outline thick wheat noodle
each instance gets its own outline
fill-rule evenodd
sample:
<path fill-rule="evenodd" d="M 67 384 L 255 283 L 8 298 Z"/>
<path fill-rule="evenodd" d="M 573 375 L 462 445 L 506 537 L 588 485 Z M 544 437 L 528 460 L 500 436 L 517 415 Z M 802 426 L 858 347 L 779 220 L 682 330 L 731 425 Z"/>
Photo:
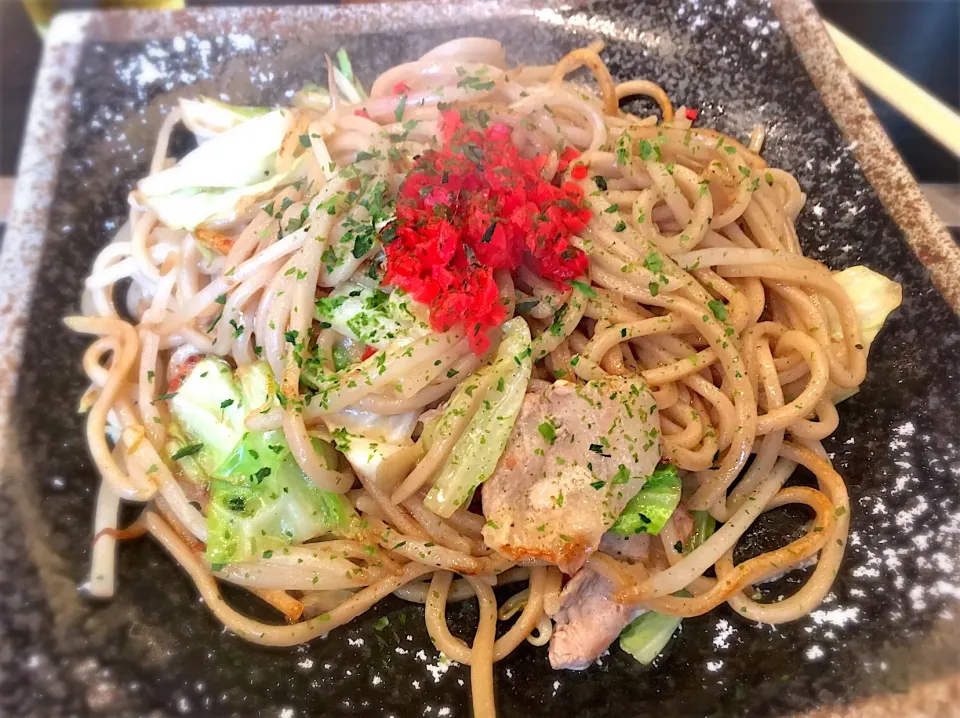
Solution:
<path fill-rule="evenodd" d="M 377 482 L 364 476 L 362 471 L 356 476 L 369 496 L 375 501 L 380 512 L 389 519 L 392 524 L 403 533 L 420 538 L 426 538 L 429 536 L 404 507 L 393 504 L 388 495 L 378 486 Z"/>
<path fill-rule="evenodd" d="M 474 718 L 495 718 L 496 712 L 494 697 L 493 672 L 494 652 L 496 637 L 497 613 L 497 602 L 492 588 L 482 581 L 472 577 L 465 577 L 476 592 L 479 603 L 480 615 L 479 623 L 471 649 L 471 693 Z"/>
<path fill-rule="evenodd" d="M 828 397 L 820 399 L 816 406 L 817 421 L 806 419 L 796 419 L 789 427 L 791 434 L 798 439 L 819 441 L 832 434 L 839 425 L 839 414 L 834 404 Z"/>
<path fill-rule="evenodd" d="M 498 621 L 505 621 L 510 619 L 527 604 L 530 592 L 528 588 L 522 590 L 508 598 L 505 602 L 498 607 Z"/>
<path fill-rule="evenodd" d="M 739 509 L 749 497 L 759 483 L 763 481 L 776 462 L 783 443 L 784 432 L 780 430 L 769 433 L 760 440 L 760 445 L 757 449 L 754 461 L 741 479 L 728 496 L 726 502 L 726 513 L 722 515 L 712 510 L 713 515 L 720 521 L 728 520 L 729 514 Z M 718 508 L 719 503 L 714 505 L 714 509 Z"/>
<path fill-rule="evenodd" d="M 398 378 L 407 374 L 420 364 L 434 361 L 452 345 L 458 343 L 463 337 L 458 333 L 453 332 L 442 335 L 430 335 L 406 347 L 402 355 L 391 362 L 385 362 L 385 370 L 372 369 L 374 358 L 369 359 L 354 369 L 345 370 L 339 381 L 340 388 L 323 392 L 318 409 L 322 413 L 331 413 L 346 407 L 384 387 L 392 385 Z"/>
<path fill-rule="evenodd" d="M 166 427 L 161 414 L 154 404 L 158 372 L 158 361 L 159 337 L 151 331 L 143 331 L 141 337 L 141 347 L 137 386 L 138 392 L 138 404 L 143 423 L 151 442 L 155 446 L 163 446 L 166 436 Z M 159 373 L 161 380 L 163 375 Z"/>
<path fill-rule="evenodd" d="M 664 90 L 658 84 L 645 80 L 634 80 L 615 85 L 615 95 L 618 100 L 639 95 L 644 95 L 650 97 L 656 101 L 660 108 L 664 122 L 671 122 L 674 118 L 674 110 L 671 100 Z"/>
<path fill-rule="evenodd" d="M 395 592 L 397 596 L 407 601 L 426 605 L 430 591 L 430 582 L 415 582 L 407 585 Z M 461 578 L 454 581 L 448 594 L 447 602 L 452 603 L 464 601 L 472 598 L 476 595 L 471 586 L 466 580 Z M 497 587 L 529 580 L 530 570 L 522 567 L 513 567 L 497 575 Z"/>
<path fill-rule="evenodd" d="M 757 434 L 763 434 L 790 426 L 794 421 L 799 420 L 811 413 L 824 395 L 827 389 L 829 378 L 829 369 L 826 354 L 817 341 L 799 331 L 787 330 L 779 339 L 777 348 L 794 349 L 805 358 L 810 368 L 810 379 L 802 393 L 790 401 L 789 405 L 771 409 L 757 418 Z"/>
<path fill-rule="evenodd" d="M 152 260 L 147 243 L 151 230 L 157 221 L 156 215 L 147 209 L 132 225 L 131 239 L 130 241 L 131 255 L 140 271 L 146 280 L 154 284 L 160 280 L 161 273 L 158 267 Z"/>
<path fill-rule="evenodd" d="M 617 88 L 614 84 L 609 71 L 597 52 L 588 48 L 583 48 L 570 52 L 558 61 L 554 67 L 550 77 L 550 82 L 561 82 L 566 75 L 582 66 L 588 67 L 595 77 L 600 87 L 604 110 L 607 115 L 616 115 L 619 110 Z"/>
<path fill-rule="evenodd" d="M 727 487 L 733 482 L 746 461 L 756 430 L 756 404 L 751 387 L 742 372 L 744 364 L 735 347 L 726 340 L 723 327 L 690 301 L 678 298 L 670 298 L 663 302 L 664 306 L 683 315 L 686 320 L 696 327 L 717 354 L 726 376 L 733 388 L 734 404 L 740 429 L 722 460 L 720 466 L 690 499 L 689 506 L 694 509 L 706 509 L 716 501 Z"/>
<path fill-rule="evenodd" d="M 107 415 L 124 385 L 137 357 L 139 342 L 136 331 L 133 326 L 119 319 L 86 317 L 71 317 L 64 320 L 69 328 L 78 333 L 116 336 L 119 342 L 119 353 L 115 352 L 109 369 L 108 376 L 87 418 L 86 433 L 88 445 L 102 477 L 111 482 L 114 491 L 123 499 L 144 502 L 150 499 L 156 492 L 156 486 L 151 482 L 133 482 L 131 477 L 126 476 L 116 463 L 106 440 Z"/>
<path fill-rule="evenodd" d="M 706 430 L 699 412 L 695 412 L 696 416 L 691 416 L 691 412 L 687 407 L 682 408 L 675 406 L 660 410 L 661 426 L 665 443 L 664 452 L 669 455 L 673 453 L 666 447 L 687 449 L 691 449 L 701 441 Z M 676 423 L 673 419 L 682 419 L 685 423 Z"/>
<path fill-rule="evenodd" d="M 526 638 L 527 642 L 534 646 L 541 647 L 548 644 L 552 637 L 553 633 L 553 623 L 549 616 L 543 615 L 535 628 L 536 634 L 532 633 Z"/>
<path fill-rule="evenodd" d="M 145 438 L 142 425 L 132 425 L 131 417 L 123 415 L 127 412 L 121 409 L 121 423 L 129 425 L 121 435 L 127 450 L 127 463 L 128 475 L 140 477 L 141 483 L 154 482 L 158 487 L 158 491 L 174 515 L 178 518 L 194 537 L 201 541 L 207 541 L 207 528 L 203 516 L 189 501 L 179 483 L 170 472 L 152 443 Z"/>
<path fill-rule="evenodd" d="M 184 544 L 195 554 L 199 554 L 203 551 L 204 546 L 179 519 L 170 508 L 162 496 L 158 495 L 148 504 L 148 509 L 157 512 Z M 144 527 L 144 531 L 147 532 L 146 521 L 149 511 L 144 510 L 136 522 Z"/>
<path fill-rule="evenodd" d="M 426 604 L 426 620 L 428 631 L 435 645 L 450 659 L 471 666 L 472 658 L 472 651 L 465 643 L 451 634 L 446 622 L 446 607 L 449 602 L 449 594 L 453 575 L 445 571 L 437 571 L 432 581 Z M 538 624 L 543 614 L 543 602 L 547 581 L 547 567 L 531 567 L 529 591 L 522 613 L 508 631 L 495 642 L 492 659 L 494 663 L 504 659 L 526 639 Z"/>
<path fill-rule="evenodd" d="M 420 539 L 414 535 L 402 534 L 376 518 L 369 517 L 368 522 L 371 535 L 380 546 L 395 554 L 411 560 L 460 573 L 474 575 L 485 573 L 491 573 L 489 561 L 452 549 L 437 545 L 433 541 Z"/>
<path fill-rule="evenodd" d="M 145 521 L 148 530 L 186 571 L 194 582 L 206 604 L 218 619 L 232 632 L 245 639 L 258 644 L 272 646 L 291 646 L 311 640 L 351 621 L 398 588 L 436 569 L 422 564 L 409 563 L 396 575 L 390 575 L 356 593 L 348 600 L 326 613 L 306 621 L 287 626 L 276 626 L 262 623 L 244 616 L 227 605 L 221 595 L 214 578 L 189 548 L 158 515 L 148 511 Z"/>
<path fill-rule="evenodd" d="M 708 381 L 698 374 L 686 376 L 680 381 L 695 392 L 712 406 L 718 417 L 716 425 L 718 432 L 717 442 L 721 450 L 729 446 L 732 440 L 732 436 L 736 431 L 736 410 L 730 399 L 714 384 Z"/>
<path fill-rule="evenodd" d="M 747 501 L 706 541 L 677 564 L 648 578 L 620 592 L 616 600 L 626 604 L 634 604 L 674 593 L 684 588 L 701 575 L 727 551 L 751 525 L 766 504 L 776 493 L 793 472 L 797 464 L 782 458 L 758 486 L 751 495 L 752 499 Z"/>
<path fill-rule="evenodd" d="M 291 453 L 299 466 L 312 482 L 322 489 L 338 493 L 343 493 L 350 489 L 354 481 L 353 473 L 346 473 L 329 469 L 321 465 L 321 459 L 314 448 L 307 432 L 302 413 L 297 412 L 292 409 L 284 412 L 282 424 L 285 436 L 288 442 Z"/>
<path fill-rule="evenodd" d="M 588 343 L 586 348 L 582 353 L 587 357 L 596 362 L 612 348 L 621 342 L 644 337 L 654 334 L 665 334 L 675 332 L 677 323 L 672 315 L 661 317 L 654 317 L 633 322 L 612 325 L 602 331 L 596 331 Z M 665 380 L 650 383 L 663 384 Z"/>
<path fill-rule="evenodd" d="M 421 409 L 446 396 L 463 380 L 459 377 L 471 375 L 481 363 L 475 354 L 471 353 L 453 365 L 457 373 L 454 377 L 442 380 L 422 389 L 414 396 L 403 399 L 391 398 L 376 394 L 368 395 L 355 403 L 354 407 L 359 410 L 388 415 L 402 414 L 417 409 Z M 307 418 L 312 420 L 313 416 L 307 406 Z"/>
<path fill-rule="evenodd" d="M 409 498 L 428 482 L 446 460 L 455 444 L 463 434 L 482 403 L 492 384 L 492 375 L 481 380 L 470 398 L 470 402 L 462 414 L 456 417 L 443 436 L 436 437 L 414 469 L 394 491 L 390 500 L 396 505 Z"/>
<path fill-rule="evenodd" d="M 591 569 L 605 578 L 612 583 L 614 592 L 619 592 L 624 590 L 635 582 L 633 577 L 625 571 L 619 561 L 601 552 L 595 552 L 588 557 L 586 564 Z"/>
<path fill-rule="evenodd" d="M 457 530 L 464 534 L 472 537 L 476 539 L 480 539 L 482 530 L 486 522 L 485 518 L 481 515 L 475 514 L 463 508 L 459 508 L 446 521 Z"/>
<path fill-rule="evenodd" d="M 121 344 L 120 338 L 114 335 L 106 335 L 98 338 L 85 350 L 82 360 L 82 367 L 93 387 L 103 388 L 110 378 L 110 368 L 102 365 L 108 354 L 113 353 L 115 357 L 119 355 Z"/>
<path fill-rule="evenodd" d="M 728 267 L 719 272 L 721 276 L 730 277 L 752 276 L 779 280 L 789 284 L 798 284 L 812 287 L 825 295 L 838 310 L 843 328 L 849 366 L 844 366 L 839 360 L 835 362 L 831 359 L 831 380 L 840 387 L 847 388 L 858 386 L 863 381 L 866 371 L 866 349 L 863 343 L 862 332 L 859 318 L 849 297 L 831 276 L 819 273 L 800 271 L 771 264 L 760 264 L 747 267 L 735 266 Z"/>
<path fill-rule="evenodd" d="M 231 275 L 222 277 L 209 284 L 156 327 L 157 334 L 170 334 L 211 306 L 219 295 L 227 292 L 255 273 L 262 267 L 270 264 L 294 252 L 302 246 L 305 240 L 306 230 L 300 229 L 273 244 L 263 251 L 238 265 Z"/>
<path fill-rule="evenodd" d="M 820 550 L 829 539 L 834 529 L 834 505 L 823 493 L 803 486 L 792 486 L 780 490 L 763 509 L 767 510 L 793 503 L 805 504 L 817 512 L 816 518 L 805 535 L 783 547 L 763 554 L 737 565 L 733 565 L 733 547 L 729 549 L 720 560 L 717 566 L 724 566 L 727 570 L 719 569 L 717 582 L 707 591 L 693 598 L 681 598 L 666 596 L 643 603 L 645 607 L 667 615 L 687 617 L 698 616 L 718 606 L 749 583 L 758 581 L 800 563 Z M 804 601 L 805 608 L 800 615 L 807 613 L 820 602 L 821 596 L 814 602 Z"/>
<path fill-rule="evenodd" d="M 258 213 L 236 239 L 224 259 L 224 271 L 235 270 L 241 262 L 247 260 L 256 250 L 260 242 L 260 235 L 269 228 L 272 234 L 280 229 L 280 224 L 273 216 L 265 213 Z M 284 199 L 295 199 L 298 193 L 291 188 L 286 188 L 276 195 L 272 201 L 281 205 Z"/>
<path fill-rule="evenodd" d="M 734 593 L 728 599 L 732 608 L 749 619 L 774 624 L 794 620 L 808 613 L 821 603 L 832 585 L 840 566 L 849 530 L 849 502 L 846 488 L 843 480 L 830 464 L 810 450 L 787 441 L 781 448 L 781 455 L 803 465 L 816 476 L 820 489 L 830 500 L 836 520 L 830 533 L 826 538 L 813 573 L 799 590 L 786 599 L 771 604 L 760 604 L 746 597 L 743 592 Z M 730 562 L 724 556 L 717 564 L 717 571 L 722 574 L 730 569 Z"/>
<path fill-rule="evenodd" d="M 394 561 L 390 557 L 388 553 L 375 546 L 355 540 L 345 539 L 329 539 L 319 542 L 306 544 L 302 547 L 311 550 L 319 550 L 344 553 L 344 555 L 370 563 L 372 558 L 378 563 L 382 563 L 386 570 L 396 573 L 402 568 L 401 564 Z M 369 553 L 373 549 L 373 556 Z"/>
<path fill-rule="evenodd" d="M 730 564 L 729 570 L 718 572 L 718 579 L 711 589 L 693 598 L 682 598 L 667 596 L 643 602 L 644 607 L 669 615 L 687 617 L 697 616 L 710 611 L 749 583 L 799 563 L 813 555 L 823 547 L 834 528 L 834 504 L 821 492 L 805 487 L 789 487 L 780 490 L 765 507 L 765 510 L 791 503 L 803 503 L 817 511 L 817 516 L 809 531 L 802 537 L 779 549 L 768 552 L 732 567 L 732 546 L 724 555 Z M 811 609 L 809 605 L 804 613 Z"/>
<path fill-rule="evenodd" d="M 447 548 L 466 554 L 476 554 L 478 547 L 473 541 L 466 537 L 461 535 L 441 518 L 427 509 L 418 497 L 411 497 L 402 503 L 424 530 L 434 541 Z"/>

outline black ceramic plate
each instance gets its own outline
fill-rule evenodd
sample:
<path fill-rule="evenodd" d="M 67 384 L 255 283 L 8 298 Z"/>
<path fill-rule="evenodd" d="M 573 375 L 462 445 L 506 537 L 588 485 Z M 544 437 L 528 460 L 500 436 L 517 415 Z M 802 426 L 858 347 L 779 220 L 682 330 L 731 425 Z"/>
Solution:
<path fill-rule="evenodd" d="M 499 37 L 515 61 L 549 61 L 600 36 L 609 44 L 605 56 L 616 79 L 655 78 L 679 104 L 701 108 L 700 123 L 743 137 L 756 122 L 768 127 L 765 156 L 796 175 L 809 196 L 797 227 L 806 252 L 838 269 L 862 262 L 904 284 L 904 302 L 873 347 L 869 375 L 860 392 L 841 406 L 841 426 L 826 444 L 851 490 L 853 521 L 849 551 L 831 595 L 810 617 L 779 627 L 750 624 L 725 608 L 682 624 L 682 630 L 652 666 L 643 668 L 616 648 L 585 673 L 553 673 L 543 651 L 525 645 L 495 670 L 501 715 L 664 716 L 783 715 L 875 697 L 907 691 L 923 681 L 950 680 L 960 667 L 957 489 L 960 472 L 960 322 L 930 277 L 951 297 L 950 275 L 958 266 L 955 248 L 936 223 L 825 43 L 809 7 L 784 2 L 781 10 L 743 0 L 692 0 L 688 2 L 625 2 L 526 8 L 520 4 L 404 5 L 62 17 L 55 26 L 44 63 L 17 190 L 15 214 L 0 263 L 2 393 L 5 449 L 0 501 L 0 709 L 12 716 L 100 715 L 435 716 L 468 715 L 468 671 L 441 663 L 425 632 L 420 610 L 392 599 L 324 639 L 290 650 L 265 650 L 226 634 L 199 601 L 190 582 L 156 545 L 146 540 L 120 547 L 118 596 L 111 603 L 91 603 L 75 590 L 87 570 L 95 476 L 76 406 L 84 385 L 79 361 L 86 340 L 67 333 L 59 318 L 75 310 L 90 262 L 125 216 L 125 194 L 145 170 L 160 118 L 179 96 L 203 93 L 251 104 L 283 101 L 284 94 L 325 75 L 322 53 L 346 46 L 363 80 L 458 35 Z M 475 608 L 460 604 L 451 610 L 453 624 L 466 632 L 474 624 Z M 388 628 L 374 630 L 379 616 L 389 617 Z M 825 92 L 819 95 L 803 60 Z M 760 531 L 746 547 L 770 538 Z"/>

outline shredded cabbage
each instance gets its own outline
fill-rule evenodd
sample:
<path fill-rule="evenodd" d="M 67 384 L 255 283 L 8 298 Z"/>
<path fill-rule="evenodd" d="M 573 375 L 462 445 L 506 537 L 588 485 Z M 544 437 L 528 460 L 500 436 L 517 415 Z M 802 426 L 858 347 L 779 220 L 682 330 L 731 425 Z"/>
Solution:
<path fill-rule="evenodd" d="M 666 645 L 681 622 L 680 618 L 653 612 L 646 612 L 636 618 L 620 633 L 620 647 L 642 664 L 647 665 L 653 661 Z M 695 525 L 694 532 L 687 541 L 684 547 L 684 555 L 688 554 L 705 542 L 716 531 L 716 520 L 706 511 L 693 511 Z M 675 595 L 689 597 L 689 592 L 681 591 Z"/>
<path fill-rule="evenodd" d="M 246 410 L 240 386 L 235 382 L 230 364 L 221 359 L 212 357 L 201 360 L 183 381 L 175 394 L 169 401 L 170 410 L 185 435 L 186 443 L 171 452 L 171 456 L 177 456 L 184 447 L 202 445 L 194 453 L 184 455 L 179 461 L 195 460 L 208 476 L 214 475 L 241 440 L 244 430 L 243 424 Z"/>
<path fill-rule="evenodd" d="M 649 665 L 663 649 L 669 641 L 681 622 L 682 618 L 664 615 L 653 611 L 644 613 L 633 620 L 620 634 L 620 647 L 643 665 Z"/>
<path fill-rule="evenodd" d="M 449 517 L 460 507 L 468 504 L 476 488 L 491 475 L 506 445 L 521 407 L 532 369 L 530 329 L 522 318 L 515 317 L 503 325 L 504 335 L 493 362 L 480 370 L 459 385 L 441 417 L 438 432 L 459 411 L 472 400 L 470 395 L 482 381 L 491 381 L 491 387 L 463 434 L 454 446 L 446 462 L 440 470 L 424 504 L 434 513 L 445 518 Z"/>
<path fill-rule="evenodd" d="M 232 105 L 207 97 L 201 97 L 197 99 L 181 98 L 179 102 L 184 124 L 201 141 L 211 139 L 254 117 L 260 116 L 270 112 L 270 108 Z"/>
<path fill-rule="evenodd" d="M 351 83 L 360 99 L 363 100 L 368 99 L 368 96 L 362 85 L 355 76 L 349 56 L 345 49 L 339 48 L 336 55 L 339 65 L 339 70 L 347 81 Z"/>
<path fill-rule="evenodd" d="M 316 303 L 318 321 L 329 323 L 336 331 L 361 343 L 380 349 L 385 349 L 391 346 L 404 346 L 432 332 L 430 326 L 414 314 L 422 310 L 416 302 L 405 293 L 399 290 L 388 293 L 378 289 L 371 289 L 355 283 L 347 282 L 340 286 L 327 297 L 320 300 Z"/>
<path fill-rule="evenodd" d="M 206 558 L 213 563 L 229 563 L 264 556 L 275 550 L 341 529 L 346 526 L 354 511 L 344 496 L 319 489 L 301 470 L 291 454 L 281 431 L 250 432 L 218 474 L 223 477 L 210 483 L 210 502 L 207 508 L 207 531 Z"/>
<path fill-rule="evenodd" d="M 687 555 L 703 544 L 716 530 L 716 519 L 707 511 L 699 510 L 695 510 L 691 512 L 694 519 L 694 531 L 685 544 L 683 553 Z"/>
<path fill-rule="evenodd" d="M 264 552 L 306 540 L 345 527 L 353 510 L 344 497 L 318 488 L 305 476 L 292 456 L 282 431 L 252 432 L 245 430 L 244 421 L 248 413 L 269 411 L 275 404 L 276 383 L 268 364 L 260 361 L 232 372 L 228 363 L 218 358 L 205 358 L 196 365 L 169 402 L 172 413 L 170 454 L 193 480 L 208 484 L 210 499 L 207 509 L 207 559 L 215 563 L 227 563 L 261 556 Z M 319 455 L 326 455 L 325 446 L 316 445 Z"/>
<path fill-rule="evenodd" d="M 858 265 L 833 274 L 834 279 L 838 282 L 850 298 L 860 319 L 865 345 L 868 349 L 882 327 L 888 315 L 902 304 L 902 289 L 901 285 L 864 266 Z"/>
<path fill-rule="evenodd" d="M 409 412 L 392 415 L 384 415 L 352 409 L 346 409 L 325 416 L 325 422 L 330 429 L 337 449 L 342 452 L 357 474 L 371 480 L 376 480 L 380 464 L 386 459 L 400 451 L 414 446 L 411 436 L 417 424 L 419 412 Z"/>
<path fill-rule="evenodd" d="M 870 347 L 890 313 L 899 307 L 902 302 L 902 286 L 860 264 L 838 272 L 834 272 L 833 276 L 851 299 L 860 320 L 865 349 L 869 352 Z M 836 404 L 858 393 L 858 388 L 840 390 L 833 394 L 832 401 Z"/>
<path fill-rule="evenodd" d="M 682 485 L 675 466 L 671 464 L 660 464 L 644 484 L 640 491 L 631 498 L 609 531 L 622 535 L 645 533 L 657 535 L 673 513 L 680 501 Z"/>
<path fill-rule="evenodd" d="M 281 146 L 290 128 L 294 112 L 277 110 L 243 122 L 202 144 L 172 167 L 142 179 L 132 195 L 134 201 L 153 210 L 164 223 L 173 228 L 194 229 L 204 222 L 232 219 L 236 214 L 279 187 L 300 178 L 304 171 L 303 154 L 281 168 L 278 163 Z"/>

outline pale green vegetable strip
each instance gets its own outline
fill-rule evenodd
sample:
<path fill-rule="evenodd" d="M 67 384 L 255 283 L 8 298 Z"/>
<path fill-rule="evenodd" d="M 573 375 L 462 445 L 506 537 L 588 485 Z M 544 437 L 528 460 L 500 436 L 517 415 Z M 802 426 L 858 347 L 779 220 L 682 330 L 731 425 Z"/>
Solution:
<path fill-rule="evenodd" d="M 203 223 L 218 220 L 229 220 L 255 203 L 264 199 L 281 186 L 292 183 L 303 176 L 304 161 L 301 156 L 294 163 L 289 172 L 282 174 L 276 174 L 266 181 L 241 187 L 224 189 L 220 188 L 206 189 L 190 188 L 146 198 L 146 203 L 168 227 L 192 230 Z"/>
<path fill-rule="evenodd" d="M 623 631 L 620 636 L 620 644 L 621 648 L 642 664 L 647 666 L 657 657 L 669 641 L 679 625 L 682 619 L 678 617 L 669 616 L 655 612 L 647 612 L 633 620 Z"/>
<path fill-rule="evenodd" d="M 716 519 L 707 511 L 702 511 L 696 510 L 691 512 L 694 519 L 694 531 L 687 541 L 684 547 L 684 554 L 688 554 L 704 543 L 716 531 Z"/>
<path fill-rule="evenodd" d="M 431 333 L 431 326 L 419 320 L 410 310 L 416 306 L 414 300 L 401 291 L 385 292 L 379 289 L 373 289 L 348 281 L 337 288 L 327 297 L 316 302 L 316 319 L 329 323 L 334 330 L 359 342 L 380 349 L 385 349 L 391 346 L 408 344 Z"/>
<path fill-rule="evenodd" d="M 476 487 L 491 475 L 506 445 L 521 407 L 532 370 L 530 329 L 522 318 L 517 317 L 504 324 L 504 336 L 492 364 L 480 370 L 460 385 L 456 394 L 468 394 L 470 386 L 478 387 L 481 381 L 489 381 L 491 386 L 463 434 L 454 446 L 446 462 L 442 467 L 424 503 L 431 511 L 444 518 L 450 517 L 459 507 L 468 504 Z M 463 405 L 463 397 L 454 396 L 447 408 Z"/>
<path fill-rule="evenodd" d="M 146 196 L 164 195 L 186 189 L 234 188 L 261 182 L 265 179 L 265 173 L 273 170 L 279 149 L 290 126 L 291 115 L 279 109 L 242 123 L 199 146 L 172 167 L 140 180 L 138 190 Z"/>
<path fill-rule="evenodd" d="M 646 533 L 657 535 L 673 513 L 680 501 L 682 485 L 674 465 L 667 463 L 661 463 L 646 481 L 640 491 L 631 498 L 624 508 L 617 520 L 609 530 L 620 535 Z M 621 465 L 621 472 L 626 468 Z M 617 483 L 616 476 L 613 483 Z"/>
<path fill-rule="evenodd" d="M 254 117 L 260 116 L 270 112 L 270 108 L 262 107 L 232 105 L 209 97 L 201 97 L 197 99 L 181 98 L 179 102 L 184 124 L 200 139 L 209 139 L 230 129 Z"/>
<path fill-rule="evenodd" d="M 278 171 L 279 153 L 293 117 L 292 113 L 276 110 L 247 120 L 215 136 L 191 152 L 174 166 L 140 180 L 132 196 L 134 201 L 153 210 L 165 224 L 173 228 L 193 229 L 206 221 L 232 219 L 240 212 L 283 185 L 301 179 L 305 170 L 302 154 L 282 172 Z"/>
<path fill-rule="evenodd" d="M 234 380 L 232 369 L 226 361 L 218 358 L 207 358 L 200 361 L 183 381 L 174 396 L 168 400 L 171 412 L 191 444 L 198 443 L 203 445 L 201 450 L 192 457 L 208 475 L 213 475 L 240 442 L 244 432 L 243 421 L 247 411 L 240 388 Z"/>
<path fill-rule="evenodd" d="M 368 96 L 361 84 L 354 74 L 351 62 L 348 54 L 345 49 L 341 48 L 337 51 L 336 56 L 340 66 L 340 70 L 349 82 L 353 84 L 362 99 L 368 99 Z"/>
<path fill-rule="evenodd" d="M 888 315 L 902 304 L 902 286 L 860 264 L 841 271 L 833 273 L 833 277 L 851 299 L 860 320 L 865 348 L 869 351 L 870 346 L 882 327 Z M 832 396 L 832 402 L 838 403 L 857 393 L 858 388 L 839 391 Z"/>
<path fill-rule="evenodd" d="M 317 488 L 302 471 L 289 451 L 282 429 L 263 432 L 247 431 L 243 423 L 248 413 L 268 411 L 275 405 L 276 382 L 268 363 L 261 361 L 238 369 L 235 374 L 223 359 L 208 357 L 197 363 L 168 403 L 175 420 L 170 427 L 169 454 L 177 460 L 191 479 L 208 487 L 206 558 L 216 564 L 258 558 L 273 550 L 344 528 L 354 512 L 345 497 Z M 314 445 L 321 454 L 333 449 L 314 438 Z"/>
<path fill-rule="evenodd" d="M 860 320 L 865 344 L 868 348 L 878 334 L 888 315 L 902 304 L 902 289 L 901 285 L 866 267 L 858 265 L 833 274 L 834 279 L 840 284 L 853 303 Z"/>
<path fill-rule="evenodd" d="M 360 94 L 357 89 L 353 84 L 343 73 L 338 67 L 333 67 L 333 74 L 337 88 L 348 102 L 353 103 L 358 103 L 362 101 Z"/>

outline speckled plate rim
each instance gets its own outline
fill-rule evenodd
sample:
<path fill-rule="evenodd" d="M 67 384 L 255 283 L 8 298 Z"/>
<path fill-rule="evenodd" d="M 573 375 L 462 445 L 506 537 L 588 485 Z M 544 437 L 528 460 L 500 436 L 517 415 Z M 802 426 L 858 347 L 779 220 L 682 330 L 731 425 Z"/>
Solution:
<path fill-rule="evenodd" d="M 11 405 L 16 389 L 26 324 L 43 250 L 71 109 L 65 98 L 70 97 L 84 44 L 92 40 L 131 41 L 162 38 L 186 31 L 224 34 L 253 23 L 328 22 L 343 29 L 355 25 L 359 32 L 376 32 L 414 23 L 420 27 L 433 24 L 431 13 L 415 11 L 432 3 L 385 4 L 376 15 L 354 4 L 337 6 L 225 8 L 194 9 L 169 13 L 130 11 L 65 13 L 56 18 L 47 39 L 28 120 L 8 227 L 0 259 L 0 455 L 0 482 L 12 473 L 6 449 L 16 409 Z M 770 0 L 773 7 L 825 105 L 849 143 L 862 170 L 934 284 L 952 308 L 960 314 L 960 249 L 930 206 L 838 54 L 810 0 Z M 906 693 L 875 696 L 844 706 L 828 707 L 806 714 L 811 718 L 870 718 L 894 715 L 935 716 L 960 703 L 960 674 L 913 686 Z M 571 5 L 570 1 L 510 1 L 470 3 L 470 17 L 488 18 Z"/>

